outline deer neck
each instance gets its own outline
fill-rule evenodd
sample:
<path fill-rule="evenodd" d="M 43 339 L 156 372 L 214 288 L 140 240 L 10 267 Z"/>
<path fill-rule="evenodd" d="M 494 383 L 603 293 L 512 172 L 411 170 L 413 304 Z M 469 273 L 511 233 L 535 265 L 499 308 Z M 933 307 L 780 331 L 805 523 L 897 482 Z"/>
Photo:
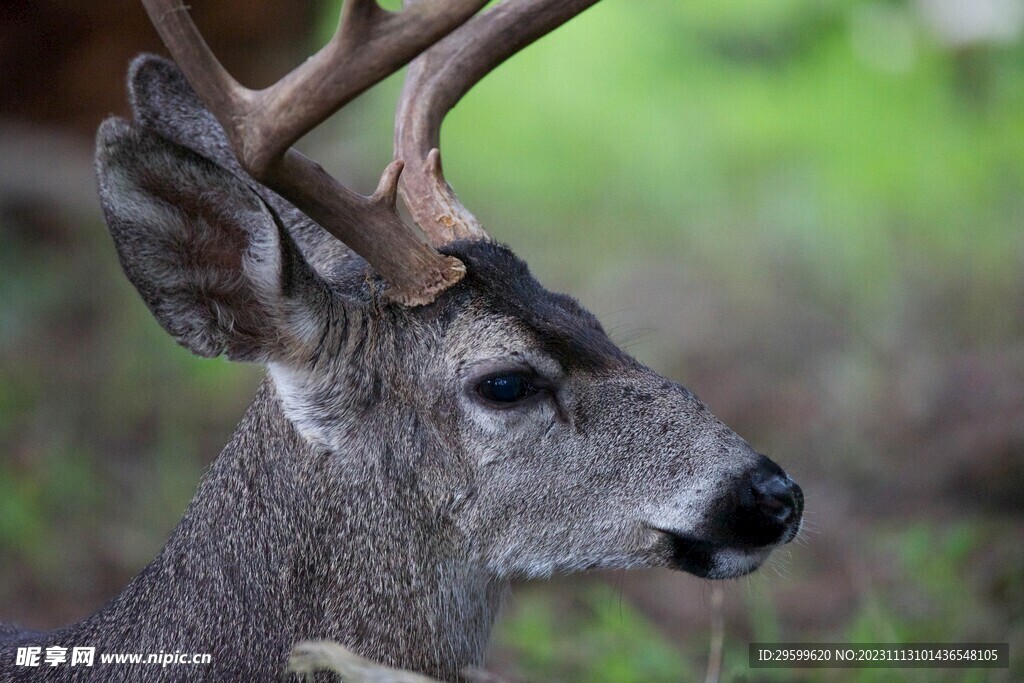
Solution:
<path fill-rule="evenodd" d="M 212 465 L 184 517 L 159 556 L 107 608 L 82 624 L 78 636 L 117 651 L 192 651 L 212 654 L 214 668 L 262 675 L 283 670 L 291 646 L 303 639 L 331 639 L 382 663 L 452 679 L 461 667 L 480 664 L 504 587 L 453 553 L 452 530 L 424 505 L 416 477 L 396 463 L 405 460 L 385 451 L 358 453 L 346 458 L 310 446 L 284 417 L 272 381 L 266 380 L 228 445 Z"/>

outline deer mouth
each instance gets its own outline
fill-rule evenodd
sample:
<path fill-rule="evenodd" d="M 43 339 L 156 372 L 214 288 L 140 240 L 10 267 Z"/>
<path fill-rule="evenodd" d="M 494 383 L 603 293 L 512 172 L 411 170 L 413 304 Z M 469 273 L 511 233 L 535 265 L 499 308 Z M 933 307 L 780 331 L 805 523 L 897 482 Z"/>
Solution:
<path fill-rule="evenodd" d="M 749 546 L 718 543 L 700 539 L 688 534 L 674 532 L 666 529 L 653 528 L 659 535 L 657 551 L 671 568 L 687 572 L 702 578 L 715 579 L 735 578 L 749 573 L 759 568 L 767 558 L 776 544 L 755 547 Z"/>

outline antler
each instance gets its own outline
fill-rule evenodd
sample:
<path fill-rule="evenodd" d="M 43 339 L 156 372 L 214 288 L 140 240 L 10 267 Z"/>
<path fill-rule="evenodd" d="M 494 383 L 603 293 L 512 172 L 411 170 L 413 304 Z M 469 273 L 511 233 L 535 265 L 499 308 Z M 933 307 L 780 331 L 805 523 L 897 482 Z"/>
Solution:
<path fill-rule="evenodd" d="M 143 0 L 151 21 L 200 98 L 224 128 L 241 165 L 253 177 L 288 200 L 364 258 L 391 284 L 390 296 L 409 305 L 428 303 L 440 292 L 461 279 L 465 267 L 456 259 L 439 254 L 402 222 L 395 208 L 397 179 L 404 165 L 398 160 L 387 167 L 375 192 L 367 198 L 344 187 L 314 162 L 290 147 L 296 140 L 363 91 L 390 74 L 477 12 L 487 0 L 452 0 L 444 5 L 425 3 L 395 14 L 383 11 L 373 0 L 345 0 L 337 33 L 323 49 L 271 87 L 260 91 L 247 90 L 231 77 L 209 49 L 180 0 Z"/>
<path fill-rule="evenodd" d="M 403 223 L 396 210 L 396 193 L 406 156 L 414 161 L 411 177 L 402 184 L 403 198 L 434 246 L 462 237 L 487 237 L 475 219 L 459 202 L 442 176 L 438 146 L 440 126 L 445 114 L 480 78 L 516 51 L 575 15 L 598 0 L 509 0 L 460 28 L 487 0 L 449 0 L 445 3 L 408 0 L 402 12 L 388 13 L 371 0 L 345 0 L 337 32 L 324 48 L 271 87 L 256 92 L 240 85 L 220 64 L 191 20 L 181 0 L 142 0 L 156 29 L 197 94 L 225 130 L 240 164 L 253 178 L 284 197 L 361 256 L 390 283 L 389 297 L 410 306 L 428 303 L 463 276 L 466 268 L 458 259 L 440 254 Z M 290 145 L 348 102 L 437 42 L 412 68 L 400 103 L 396 135 L 396 160 L 385 169 L 375 193 L 365 197 L 346 188 Z"/>
<path fill-rule="evenodd" d="M 395 158 L 407 162 L 399 186 L 403 198 L 415 221 L 436 246 L 457 239 L 478 239 L 488 237 L 477 219 L 463 206 L 443 176 L 440 155 L 440 130 L 444 117 L 467 92 L 488 73 L 512 55 L 596 3 L 598 0 L 507 0 L 495 7 L 473 18 L 415 59 L 409 67 L 396 114 L 395 133 Z M 418 5 L 423 0 L 405 0 L 406 11 Z"/>

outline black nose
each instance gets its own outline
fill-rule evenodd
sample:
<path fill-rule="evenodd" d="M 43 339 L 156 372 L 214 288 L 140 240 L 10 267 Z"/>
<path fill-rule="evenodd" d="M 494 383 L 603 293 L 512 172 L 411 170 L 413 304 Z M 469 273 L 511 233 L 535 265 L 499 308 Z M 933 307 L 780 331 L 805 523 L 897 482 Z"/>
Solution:
<path fill-rule="evenodd" d="M 761 546 L 790 541 L 796 535 L 803 510 L 803 495 L 801 489 L 782 470 L 779 466 L 762 455 L 757 466 L 748 472 L 739 485 L 733 529 L 738 541 L 756 546 Z"/>

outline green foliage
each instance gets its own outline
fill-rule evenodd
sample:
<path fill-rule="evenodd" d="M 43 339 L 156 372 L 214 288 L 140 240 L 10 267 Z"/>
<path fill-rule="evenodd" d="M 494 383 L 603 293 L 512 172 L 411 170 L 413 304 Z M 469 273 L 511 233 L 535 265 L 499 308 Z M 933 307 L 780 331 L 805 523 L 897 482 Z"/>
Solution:
<path fill-rule="evenodd" d="M 990 538 L 999 530 L 990 524 L 966 521 L 948 526 L 919 522 L 897 530 L 879 534 L 877 552 L 889 561 L 891 574 L 885 584 L 868 586 L 860 595 L 860 610 L 853 615 L 841 638 L 844 642 L 872 643 L 877 642 L 904 643 L 937 642 L 1006 642 L 1007 633 L 994 625 L 983 612 L 985 575 L 979 576 L 972 566 L 981 554 L 981 539 Z M 910 681 L 975 681 L 1004 680 L 1006 671 L 959 669 L 899 670 L 899 678 Z M 892 680 L 893 671 L 882 669 L 850 670 L 847 680 L 862 683 Z M 825 675 L 817 680 L 833 680 Z"/>
<path fill-rule="evenodd" d="M 727 629 L 722 681 L 805 681 L 865 683 L 888 681 L 1007 681 L 1005 670 L 933 669 L 750 669 L 747 664 L 748 642 L 844 642 L 849 643 L 1002 642 L 1007 634 L 984 619 L 986 575 L 974 571 L 980 545 L 998 538 L 1007 530 L 991 523 L 964 522 L 950 526 L 920 522 L 882 533 L 862 551 L 862 563 L 878 563 L 889 568 L 885 581 L 861 586 L 857 596 L 858 607 L 846 624 L 837 623 L 832 632 L 803 632 L 782 627 L 772 601 L 772 583 L 766 580 L 750 579 L 743 591 L 733 582 L 725 587 L 741 597 L 750 618 L 749 635 L 734 627 Z M 701 680 L 706 659 L 707 638 L 686 644 L 671 642 L 617 590 L 609 585 L 589 582 L 566 591 L 535 585 L 520 588 L 506 617 L 499 624 L 495 638 L 499 662 L 506 665 L 524 681 L 662 681 Z M 1003 557 L 1006 567 L 1018 565 L 1021 557 Z"/>
<path fill-rule="evenodd" d="M 515 599 L 515 606 L 509 618 L 502 621 L 495 636 L 496 645 L 506 651 L 518 675 L 528 681 L 603 681 L 609 683 L 641 683 L 661 681 L 678 681 L 690 667 L 677 649 L 656 627 L 614 590 L 602 584 L 593 584 L 573 594 L 571 606 L 563 604 L 554 594 L 527 590 Z"/>

